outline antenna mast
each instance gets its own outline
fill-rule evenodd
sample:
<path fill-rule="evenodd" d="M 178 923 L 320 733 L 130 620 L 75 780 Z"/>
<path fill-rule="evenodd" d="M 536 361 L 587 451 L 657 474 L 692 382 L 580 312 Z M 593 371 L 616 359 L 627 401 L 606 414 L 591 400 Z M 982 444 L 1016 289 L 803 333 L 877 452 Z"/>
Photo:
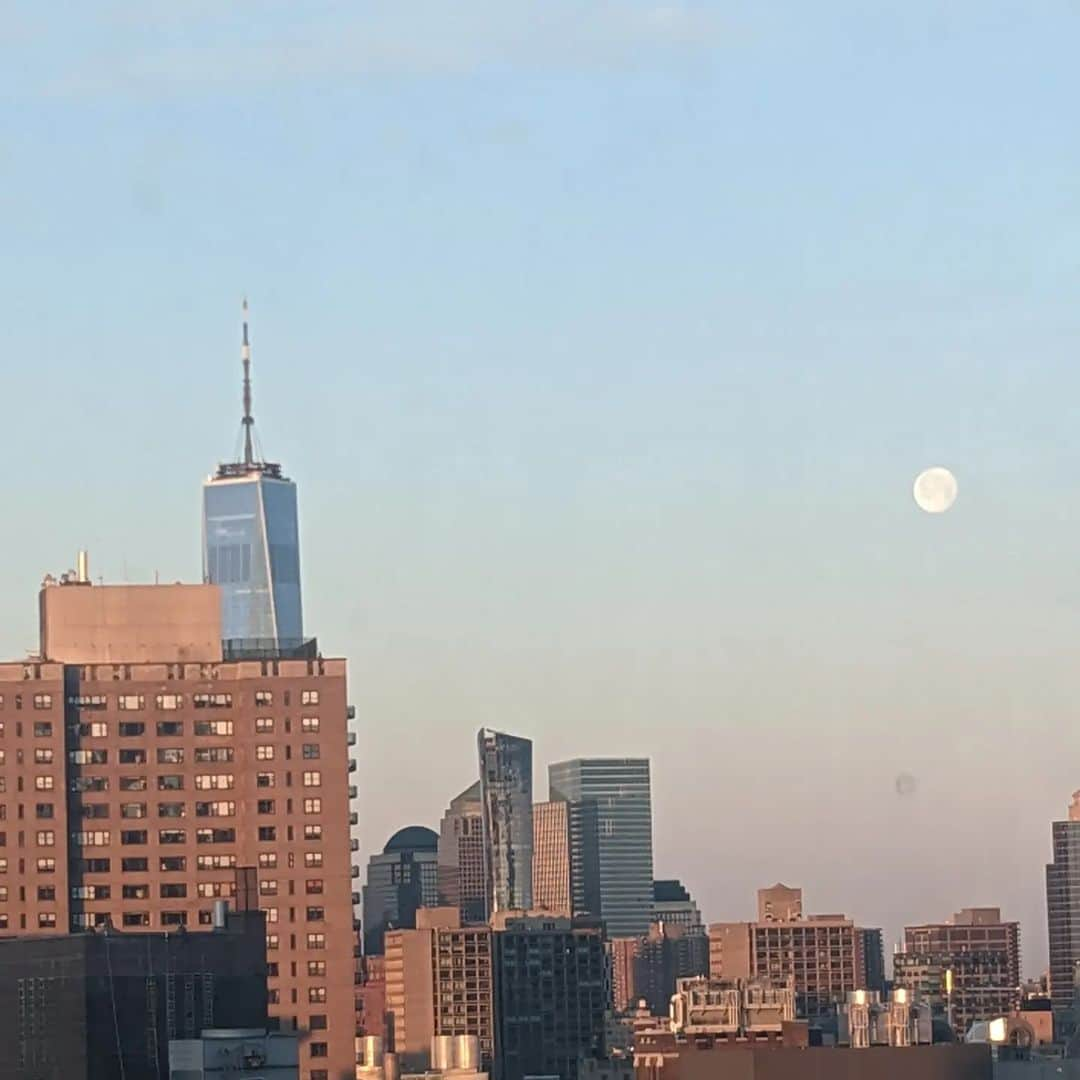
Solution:
<path fill-rule="evenodd" d="M 242 422 L 244 427 L 244 466 L 251 467 L 254 463 L 252 431 L 254 420 L 252 413 L 252 398 L 250 368 L 251 364 L 251 353 L 249 341 L 248 322 L 248 303 L 245 296 L 242 307 L 242 354 L 243 376 L 243 418 Z"/>

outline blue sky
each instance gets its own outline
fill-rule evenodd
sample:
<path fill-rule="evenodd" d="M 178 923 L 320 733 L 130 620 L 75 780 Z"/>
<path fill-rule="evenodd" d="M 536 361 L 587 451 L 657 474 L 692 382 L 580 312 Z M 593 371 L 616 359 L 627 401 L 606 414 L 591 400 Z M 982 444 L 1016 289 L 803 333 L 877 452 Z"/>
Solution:
<path fill-rule="evenodd" d="M 1074 2 L 572 3 L 305 3 L 113 2 L 43 6 L 15 1 L 0 28 L 0 210 L 3 222 L 0 343 L 7 534 L 0 583 L 0 653 L 12 656 L 33 645 L 36 584 L 86 546 L 108 580 L 198 577 L 199 481 L 237 441 L 239 298 L 252 300 L 256 416 L 263 447 L 300 482 L 307 619 L 327 650 L 349 656 L 362 736 L 366 849 L 410 821 L 432 824 L 473 773 L 474 730 L 488 723 L 535 737 L 539 763 L 579 754 L 642 753 L 654 758 L 658 872 L 684 878 L 712 920 L 746 916 L 754 888 L 778 878 L 806 887 L 808 905 L 896 928 L 974 904 L 999 904 L 1024 923 L 1026 968 L 1045 962 L 1041 866 L 1049 854 L 1048 824 L 1080 784 L 1075 653 L 1080 614 L 1077 541 L 1080 148 L 1070 107 L 1080 96 L 1074 51 L 1080 14 Z M 909 495 L 915 473 L 939 462 L 957 471 L 961 501 L 940 520 L 918 515 Z M 894 794 L 898 772 L 918 778 L 913 796 Z"/>

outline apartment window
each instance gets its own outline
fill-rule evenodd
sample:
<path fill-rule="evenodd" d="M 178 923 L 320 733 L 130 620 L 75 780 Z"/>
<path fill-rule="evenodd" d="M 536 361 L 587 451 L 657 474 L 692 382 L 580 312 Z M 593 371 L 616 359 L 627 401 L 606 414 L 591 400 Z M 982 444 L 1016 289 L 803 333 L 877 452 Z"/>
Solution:
<path fill-rule="evenodd" d="M 267 965 L 267 976 L 270 978 L 275 978 L 279 976 L 279 962 L 269 962 Z"/>
<path fill-rule="evenodd" d="M 38 901 L 48 901 L 55 902 L 56 898 L 56 887 L 51 886 L 37 886 L 37 897 Z M 3 891 L 6 893 L 6 886 Z M 5 895 L 2 899 L 7 899 Z"/>
<path fill-rule="evenodd" d="M 304 825 L 304 836 L 305 840 L 321 840 L 322 836 L 322 828 L 321 824 L 315 824 L 309 823 Z"/>
<path fill-rule="evenodd" d="M 124 857 L 121 862 L 122 871 L 126 873 L 148 872 L 148 859 L 145 857 Z"/>
<path fill-rule="evenodd" d="M 233 735 L 233 720 L 196 720 L 194 726 L 194 733 L 198 736 L 211 736 L 215 735 L 224 736 L 229 736 Z"/>
<path fill-rule="evenodd" d="M 323 865 L 323 852 L 305 852 L 304 858 L 305 866 L 309 868 L 320 867 Z"/>
<path fill-rule="evenodd" d="M 150 885 L 144 884 L 122 885 L 122 898 L 126 900 L 132 899 L 137 900 L 149 898 Z"/>
<path fill-rule="evenodd" d="M 36 748 L 34 752 L 34 759 L 36 764 L 51 764 L 54 760 L 54 751 L 49 748 Z M 3 761 L 2 752 L 0 752 L 0 765 Z M 2 734 L 2 725 L 0 725 L 0 734 Z"/>
<path fill-rule="evenodd" d="M 272 717 L 257 717 L 255 721 L 255 729 L 256 733 L 265 733 L 272 732 L 274 728 L 274 721 Z"/>
<path fill-rule="evenodd" d="M 159 870 L 162 872 L 183 872 L 186 868 L 186 857 L 182 856 L 165 856 L 159 858 Z"/>
<path fill-rule="evenodd" d="M 7 858 L 0 858 L 0 874 L 6 874 L 8 867 L 8 862 Z"/>
<path fill-rule="evenodd" d="M 307 962 L 307 973 L 309 977 L 324 977 L 326 974 L 327 966 L 325 961 L 317 960 Z"/>
<path fill-rule="evenodd" d="M 194 761 L 201 763 L 228 763 L 234 760 L 234 752 L 232 747 L 196 747 L 194 753 Z"/>
<path fill-rule="evenodd" d="M 156 729 L 158 737 L 183 736 L 183 721 L 158 721 L 156 725 Z"/>
<path fill-rule="evenodd" d="M 255 693 L 255 704 L 261 706 L 273 706 L 273 692 L 269 690 L 257 690 Z"/>
<path fill-rule="evenodd" d="M 184 757 L 184 752 L 182 748 L 178 747 L 168 747 L 164 748 L 158 748 L 156 756 L 158 764 L 179 764 L 183 763 Z"/>
<path fill-rule="evenodd" d="M 107 819 L 109 816 L 109 805 L 106 803 L 83 803 L 81 809 L 81 817 L 87 819 Z"/>
<path fill-rule="evenodd" d="M 36 868 L 39 873 L 55 873 L 56 869 L 56 860 L 51 857 L 43 857 L 36 860 Z M 6 871 L 6 859 L 4 862 Z"/>
<path fill-rule="evenodd" d="M 187 913 L 183 911 L 163 911 L 161 914 L 161 926 L 187 926 Z"/>
<path fill-rule="evenodd" d="M 218 693 L 214 694 L 204 693 L 198 693 L 193 696 L 193 703 L 196 708 L 220 708 L 231 707 L 232 703 L 232 698 L 230 693 Z"/>
<path fill-rule="evenodd" d="M 67 700 L 68 705 L 83 710 L 104 710 L 107 706 L 107 698 L 102 695 L 80 695 L 78 696 L 69 696 Z"/>
<path fill-rule="evenodd" d="M 275 802 L 271 798 L 257 801 L 257 812 L 260 814 L 273 814 L 275 811 Z"/>
<path fill-rule="evenodd" d="M 41 912 L 38 916 L 38 924 L 39 928 L 55 928 L 57 924 L 56 919 L 56 914 L 52 912 Z"/>
<path fill-rule="evenodd" d="M 141 722 L 121 721 L 118 726 L 118 732 L 120 737 L 135 737 L 145 735 L 145 724 Z"/>
<path fill-rule="evenodd" d="M 234 828 L 220 828 L 216 829 L 204 828 L 196 830 L 196 840 L 198 844 L 234 843 L 236 838 L 236 832 Z"/>
<path fill-rule="evenodd" d="M 185 883 L 162 883 L 159 887 L 159 897 L 169 899 L 181 898 L 186 898 L 187 894 L 187 888 Z"/>
<path fill-rule="evenodd" d="M 230 854 L 223 854 L 221 855 L 201 855 L 197 857 L 197 870 L 217 870 L 235 868 L 237 860 L 236 855 Z"/>
<path fill-rule="evenodd" d="M 119 760 L 120 764 L 145 764 L 147 761 L 147 755 L 145 749 L 119 749 Z"/>
<path fill-rule="evenodd" d="M 259 842 L 272 842 L 276 840 L 276 827 L 272 826 L 260 826 L 258 829 L 258 838 Z"/>
<path fill-rule="evenodd" d="M 256 786 L 260 788 L 267 788 L 275 786 L 275 774 L 272 772 L 262 772 L 256 774 Z"/>
<path fill-rule="evenodd" d="M 307 879 L 305 883 L 305 890 L 307 894 L 311 895 L 324 893 L 324 881 L 321 879 Z"/>
<path fill-rule="evenodd" d="M 318 733 L 320 730 L 320 718 L 312 716 L 303 716 L 301 722 L 301 728 L 304 733 Z"/>
<path fill-rule="evenodd" d="M 202 882 L 197 885 L 198 895 L 203 898 L 228 898 L 233 896 L 235 892 L 235 885 L 231 882 Z"/>
<path fill-rule="evenodd" d="M 85 830 L 71 833 L 71 839 L 73 844 L 77 846 L 107 846 L 110 842 L 110 832 L 107 830 Z"/>
<path fill-rule="evenodd" d="M 278 884 L 277 880 L 271 879 L 262 879 L 259 883 L 259 889 L 260 895 L 277 895 L 278 891 Z"/>
<path fill-rule="evenodd" d="M 122 803 L 120 806 L 120 817 L 132 819 L 145 817 L 147 808 L 145 803 Z"/>
<path fill-rule="evenodd" d="M 74 792 L 105 792 L 108 788 L 108 780 L 106 777 L 86 776 L 76 776 L 71 779 L 70 784 L 70 790 Z"/>
<path fill-rule="evenodd" d="M 158 835 L 160 844 L 182 844 L 186 842 L 186 832 L 182 829 L 160 829 Z"/>
<path fill-rule="evenodd" d="M 49 694 L 35 694 L 33 697 L 33 708 L 36 710 L 46 710 L 52 708 L 52 696 Z"/>
<path fill-rule="evenodd" d="M 308 1002 L 316 1004 L 327 1002 L 327 992 L 325 987 L 314 986 L 308 988 Z"/>
<path fill-rule="evenodd" d="M 313 1031 L 318 1030 L 327 1030 L 328 1024 L 326 1015 L 322 1014 L 310 1015 L 309 1022 L 309 1030 Z"/>
<path fill-rule="evenodd" d="M 50 847 L 55 846 L 55 833 L 50 830 L 43 830 L 36 833 L 36 845 L 39 847 Z"/>
<path fill-rule="evenodd" d="M 147 830 L 123 830 L 121 833 L 121 845 L 141 845 L 147 842 Z"/>
<path fill-rule="evenodd" d="M 267 744 L 261 744 L 256 747 L 256 760 L 263 761 L 274 760 L 274 746 Z"/>
<path fill-rule="evenodd" d="M 309 1044 L 310 1046 L 310 1056 L 313 1058 L 324 1058 L 328 1056 L 328 1044 L 324 1042 L 313 1042 Z"/>
<path fill-rule="evenodd" d="M 108 751 L 103 749 L 76 749 L 68 752 L 68 759 L 71 764 L 84 766 L 89 765 L 100 765 L 107 764 L 108 756 Z"/>
<path fill-rule="evenodd" d="M 164 775 L 159 775 L 157 779 L 157 786 L 158 790 L 182 790 L 184 786 L 183 781 L 183 776 L 178 774 L 168 774 Z"/>
<path fill-rule="evenodd" d="M 179 694 L 158 694 L 155 699 L 156 709 L 164 711 L 174 711 L 180 709 L 183 703 L 183 696 Z"/>
<path fill-rule="evenodd" d="M 277 868 L 277 853 L 273 852 L 263 852 L 258 854 L 258 864 L 260 868 L 267 869 Z"/>
<path fill-rule="evenodd" d="M 276 923 L 278 920 L 278 910 L 276 907 L 262 908 L 267 923 Z"/>
<path fill-rule="evenodd" d="M 302 758 L 309 760 L 318 759 L 320 756 L 320 746 L 316 743 L 307 743 L 302 745 Z"/>
<path fill-rule="evenodd" d="M 234 788 L 234 778 L 233 774 L 200 774 L 195 776 L 195 788 L 198 790 L 227 790 Z"/>
<path fill-rule="evenodd" d="M 142 791 L 147 789 L 147 780 L 145 776 L 133 776 L 123 777 L 119 777 L 119 789 L 122 791 Z"/>
<path fill-rule="evenodd" d="M 52 723 L 47 721 L 39 721 L 34 723 L 33 728 L 33 735 L 36 737 L 51 737 L 52 733 Z"/>
<path fill-rule="evenodd" d="M 106 900 L 111 898 L 111 887 L 108 885 L 86 885 L 80 886 L 72 887 L 70 891 L 72 900 Z"/>
<path fill-rule="evenodd" d="M 268 1004 L 275 1005 L 280 1003 L 280 991 L 276 988 L 268 990 L 267 996 Z"/>
<path fill-rule="evenodd" d="M 54 789 L 55 782 L 53 776 L 41 775 L 35 776 L 35 790 L 42 791 L 50 791 Z"/>
<path fill-rule="evenodd" d="M 50 803 L 38 803 L 35 807 L 35 817 L 38 819 L 52 819 L 54 816 L 54 806 Z"/>
<path fill-rule="evenodd" d="M 328 1070 L 318 1069 L 312 1069 L 309 1074 L 310 1080 L 329 1080 L 329 1075 Z"/>
<path fill-rule="evenodd" d="M 150 925 L 149 912 L 124 912 L 122 916 L 122 925 L 125 927 L 146 927 Z"/>
<path fill-rule="evenodd" d="M 318 771 L 303 772 L 303 786 L 308 787 L 316 787 L 321 786 L 321 773 Z"/>
<path fill-rule="evenodd" d="M 196 802 L 195 807 L 195 815 L 199 817 L 225 817 L 234 816 L 236 811 L 236 806 L 235 802 L 227 801 L 217 801 L 215 802 Z"/>
<path fill-rule="evenodd" d="M 306 908 L 306 921 L 325 921 L 325 912 L 323 907 L 317 906 L 310 906 Z"/>
<path fill-rule="evenodd" d="M 77 725 L 75 729 L 80 737 L 94 737 L 98 738 L 107 736 L 107 725 L 103 722 L 99 721 L 90 723 L 81 723 Z"/>
<path fill-rule="evenodd" d="M 318 705 L 320 697 L 318 689 L 310 689 L 301 691 L 301 705 Z"/>
<path fill-rule="evenodd" d="M 158 816 L 168 818 L 180 818 L 185 816 L 186 809 L 184 802 L 158 802 Z"/>
<path fill-rule="evenodd" d="M 317 814 L 321 813 L 321 798 L 306 798 L 303 805 L 305 814 Z"/>
<path fill-rule="evenodd" d="M 267 951 L 275 951 L 279 949 L 279 935 L 275 934 L 267 934 Z"/>
<path fill-rule="evenodd" d="M 119 710 L 124 711 L 131 711 L 142 710 L 145 705 L 145 699 L 143 695 L 119 695 L 117 700 Z"/>

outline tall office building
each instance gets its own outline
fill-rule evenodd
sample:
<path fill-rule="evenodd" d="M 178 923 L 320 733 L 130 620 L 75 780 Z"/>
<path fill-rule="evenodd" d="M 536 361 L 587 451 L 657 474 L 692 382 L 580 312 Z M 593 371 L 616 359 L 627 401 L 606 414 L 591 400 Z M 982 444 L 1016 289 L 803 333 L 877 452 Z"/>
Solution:
<path fill-rule="evenodd" d="M 496 1047 L 496 1075 L 502 1080 L 523 1080 L 527 1076 L 559 1077 L 563 1080 L 578 1080 L 580 1060 L 604 1056 L 605 1015 L 612 1005 L 602 931 L 597 926 L 585 927 L 563 917 L 495 915 L 493 927 L 497 1030 Z"/>
<path fill-rule="evenodd" d="M 369 861 L 363 895 L 363 919 L 364 951 L 366 955 L 382 954 L 384 933 L 389 928 L 414 928 L 418 908 L 438 906 L 438 835 L 433 830 L 420 826 L 411 826 L 400 830 L 392 836 L 380 854 L 373 855 Z"/>
<path fill-rule="evenodd" d="M 550 799 L 570 802 L 572 863 L 575 880 L 575 905 L 578 914 L 589 914 L 602 918 L 609 937 L 645 936 L 652 920 L 653 890 L 653 866 L 650 768 L 648 759 L 577 759 L 549 766 Z"/>
<path fill-rule="evenodd" d="M 252 407 L 247 307 L 244 301 L 242 355 L 243 376 L 242 457 L 235 462 L 221 464 L 203 486 L 203 581 L 221 587 L 222 627 L 227 657 L 233 649 L 249 649 L 272 642 L 277 648 L 300 649 L 303 644 L 303 630 L 296 484 L 284 476 L 280 464 L 266 461 L 256 453 Z"/>
<path fill-rule="evenodd" d="M 847 993 L 867 987 L 866 932 L 843 915 L 803 915 L 801 890 L 778 886 L 758 891 L 758 922 L 712 924 L 708 930 L 711 979 L 768 978 L 776 982 L 793 978 L 800 1016 L 814 1020 L 834 1016 L 836 1005 L 847 1001 Z"/>
<path fill-rule="evenodd" d="M 533 909 L 570 917 L 573 913 L 573 890 L 570 855 L 570 839 L 569 804 L 561 802 L 534 803 L 533 812 L 534 833 L 532 882 L 533 892 Z"/>
<path fill-rule="evenodd" d="M 40 596 L 41 645 L 39 658 L 0 665 L 0 876 L 5 885 L 0 891 L 0 935 L 57 934 L 111 925 L 129 933 L 211 925 L 215 899 L 228 899 L 243 911 L 257 905 L 266 915 L 270 1010 L 284 1029 L 305 1032 L 301 1069 L 305 1080 L 335 1080 L 355 1069 L 354 942 L 350 823 L 351 797 L 345 660 L 281 658 L 272 652 L 242 662 L 222 660 L 220 591 L 215 586 L 93 586 L 87 581 L 45 585 Z"/>
<path fill-rule="evenodd" d="M 1073 794 L 1066 820 L 1054 822 L 1052 826 L 1053 862 L 1046 867 L 1046 891 L 1048 922 L 1050 993 L 1057 1037 L 1072 1036 L 1075 1028 L 1072 1009 L 1080 961 L 1080 790 Z"/>
<path fill-rule="evenodd" d="M 478 734 L 486 887 L 490 915 L 500 911 L 530 909 L 532 905 L 533 794 L 532 771 L 532 742 L 527 739 L 485 729 Z"/>
<path fill-rule="evenodd" d="M 653 882 L 653 897 L 652 922 L 673 926 L 677 925 L 683 927 L 687 932 L 705 935 L 706 931 L 699 908 L 681 881 L 675 880 L 658 880 Z"/>
<path fill-rule="evenodd" d="M 438 849 L 438 877 L 439 905 L 457 907 L 464 925 L 486 923 L 488 913 L 487 888 L 486 884 L 481 786 L 479 780 L 452 800 L 441 822 Z"/>
<path fill-rule="evenodd" d="M 921 999 L 942 1010 L 959 1038 L 963 1037 L 974 1023 L 1009 1014 L 1020 1006 L 1020 935 L 1018 922 L 1003 922 L 998 908 L 963 909 L 948 922 L 905 927 L 903 951 L 894 956 L 894 982 L 896 986 L 915 991 Z M 949 994 L 947 985 L 950 980 L 952 989 Z"/>
<path fill-rule="evenodd" d="M 431 1067 L 431 1044 L 435 1036 L 474 1036 L 479 1039 L 481 1058 L 487 1068 L 492 1064 L 495 1052 L 495 1020 L 492 933 L 488 926 L 462 926 L 457 908 L 430 908 L 419 911 L 415 930 L 391 930 L 386 933 L 385 974 L 385 999 L 390 1045 L 406 1070 L 425 1070 Z"/>

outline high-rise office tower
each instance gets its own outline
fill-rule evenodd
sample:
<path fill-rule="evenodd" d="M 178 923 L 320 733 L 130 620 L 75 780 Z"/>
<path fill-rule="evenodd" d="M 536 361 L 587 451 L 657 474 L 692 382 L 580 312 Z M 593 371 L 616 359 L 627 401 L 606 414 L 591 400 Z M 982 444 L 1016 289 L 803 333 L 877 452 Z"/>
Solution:
<path fill-rule="evenodd" d="M 478 781 L 452 800 L 441 822 L 438 852 L 438 873 L 439 905 L 457 907 L 464 925 L 478 924 L 487 922 L 488 908 L 484 850 L 483 819 L 480 782 Z"/>
<path fill-rule="evenodd" d="M 257 453 L 252 406 L 247 306 L 244 302 L 242 350 L 243 382 L 242 455 L 239 461 L 221 464 L 204 485 L 203 512 L 203 581 L 221 587 L 222 630 L 228 656 L 230 651 L 255 648 L 259 642 L 274 642 L 279 648 L 299 648 L 303 641 L 303 630 L 296 484 L 284 476 L 280 464 L 266 461 Z"/>
<path fill-rule="evenodd" d="M 1072 1036 L 1075 1027 L 1072 1011 L 1080 954 L 1080 790 L 1073 794 L 1066 820 L 1054 822 L 1052 826 L 1053 862 L 1046 867 L 1046 889 L 1048 924 L 1050 993 L 1057 1037 Z"/>
<path fill-rule="evenodd" d="M 675 880 L 658 880 L 653 882 L 653 897 L 652 922 L 673 926 L 678 924 L 689 932 L 705 935 L 706 931 L 699 908 L 681 881 Z"/>
<path fill-rule="evenodd" d="M 45 585 L 40 596 L 41 642 L 39 658 L 0 665 L 0 807 L 0 934 L 57 934 L 112 925 L 125 933 L 211 926 L 216 899 L 265 911 L 271 1013 L 285 1029 L 307 1032 L 302 1050 L 303 1080 L 334 1080 L 355 1070 L 354 939 L 350 823 L 351 786 L 344 659 L 287 659 L 269 651 L 245 661 L 222 660 L 220 591 L 213 585 L 95 586 L 85 581 Z"/>
<path fill-rule="evenodd" d="M 590 914 L 602 918 L 609 937 L 646 936 L 652 919 L 653 891 L 653 866 L 650 768 L 648 759 L 577 759 L 549 766 L 550 798 L 570 803 L 572 862 L 575 879 L 575 905 L 578 914 Z"/>
<path fill-rule="evenodd" d="M 569 804 L 564 802 L 534 803 L 533 810 L 534 836 L 532 885 L 534 909 L 570 917 L 573 913 L 573 891 L 570 852 L 570 839 Z"/>
<path fill-rule="evenodd" d="M 363 918 L 364 950 L 366 955 L 377 955 L 383 953 L 383 937 L 388 928 L 414 929 L 417 909 L 438 905 L 438 835 L 433 830 L 420 826 L 411 826 L 400 830 L 392 836 L 380 854 L 373 855 L 369 861 L 363 895 Z"/>
<path fill-rule="evenodd" d="M 1003 922 L 998 908 L 963 909 L 949 922 L 905 927 L 903 951 L 893 956 L 895 986 L 915 991 L 921 999 L 944 1010 L 958 1038 L 963 1038 L 973 1023 L 1009 1014 L 1020 1005 L 1020 938 L 1018 922 Z"/>
<path fill-rule="evenodd" d="M 533 795 L 532 772 L 532 742 L 527 739 L 485 729 L 479 732 L 478 738 L 486 884 L 490 915 L 500 911 L 530 909 L 532 904 Z"/>
<path fill-rule="evenodd" d="M 605 1016 L 612 1006 L 602 931 L 597 926 L 583 927 L 569 919 L 544 916 L 506 916 L 495 915 L 493 936 L 497 1018 L 496 1073 L 502 1080 L 521 1080 L 528 1075 L 577 1080 L 580 1060 L 603 1056 Z"/>

